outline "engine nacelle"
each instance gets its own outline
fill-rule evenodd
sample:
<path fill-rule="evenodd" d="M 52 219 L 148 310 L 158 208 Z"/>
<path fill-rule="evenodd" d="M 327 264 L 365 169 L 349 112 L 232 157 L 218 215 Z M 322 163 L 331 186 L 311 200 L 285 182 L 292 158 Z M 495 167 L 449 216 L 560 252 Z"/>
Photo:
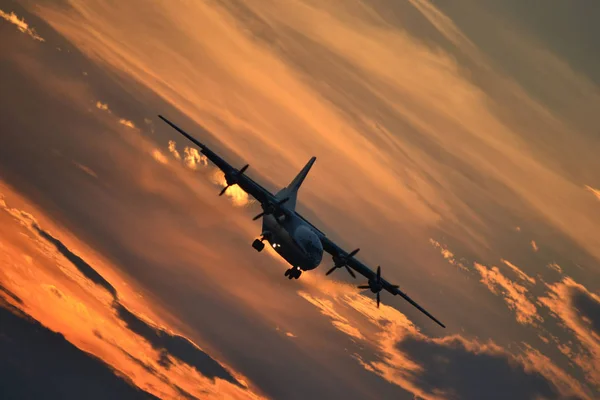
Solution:
<path fill-rule="evenodd" d="M 373 293 L 377 293 L 381 291 L 383 289 L 383 285 L 379 282 L 375 280 L 369 280 L 368 282 L 369 288 Z"/>

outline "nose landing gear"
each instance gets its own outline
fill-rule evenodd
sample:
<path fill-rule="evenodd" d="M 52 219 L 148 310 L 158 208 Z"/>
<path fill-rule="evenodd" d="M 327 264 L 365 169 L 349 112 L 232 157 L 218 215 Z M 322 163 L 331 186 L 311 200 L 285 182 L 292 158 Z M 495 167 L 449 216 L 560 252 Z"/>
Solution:
<path fill-rule="evenodd" d="M 303 271 L 296 267 L 289 268 L 291 269 L 286 270 L 284 275 L 286 276 L 291 280 L 292 278 L 297 279 L 299 278 L 302 272 Z"/>

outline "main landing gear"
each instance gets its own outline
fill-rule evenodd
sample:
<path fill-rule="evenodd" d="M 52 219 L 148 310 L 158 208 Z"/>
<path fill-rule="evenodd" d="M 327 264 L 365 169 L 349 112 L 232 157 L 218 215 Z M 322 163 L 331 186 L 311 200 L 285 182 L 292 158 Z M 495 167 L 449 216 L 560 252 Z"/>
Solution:
<path fill-rule="evenodd" d="M 297 279 L 299 278 L 303 271 L 296 267 L 293 267 L 285 271 L 287 272 L 283 275 L 287 276 L 290 281 L 292 278 Z"/>
<path fill-rule="evenodd" d="M 265 245 L 263 241 L 259 239 L 255 239 L 252 244 L 252 246 L 256 251 L 260 252 L 264 249 Z"/>

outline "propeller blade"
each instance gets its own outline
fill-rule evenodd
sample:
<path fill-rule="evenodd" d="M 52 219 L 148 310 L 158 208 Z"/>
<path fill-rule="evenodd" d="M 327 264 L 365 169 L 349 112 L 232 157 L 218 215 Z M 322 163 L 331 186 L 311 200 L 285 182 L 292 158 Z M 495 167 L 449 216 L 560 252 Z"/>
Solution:
<path fill-rule="evenodd" d="M 240 175 L 244 173 L 245 171 L 249 166 L 247 163 L 246 165 L 242 167 L 239 171 L 239 173 Z"/>
<path fill-rule="evenodd" d="M 356 278 L 356 277 L 354 273 L 348 265 L 345 265 L 345 267 L 349 274 L 354 278 Z"/>
<path fill-rule="evenodd" d="M 379 281 L 381 277 L 381 268 L 379 265 L 377 268 L 377 280 Z"/>
<path fill-rule="evenodd" d="M 264 215 L 266 213 L 262 212 L 261 213 L 254 217 L 253 220 L 254 221 L 258 219 Z"/>
<path fill-rule="evenodd" d="M 377 292 L 376 296 L 377 304 L 377 308 L 379 308 L 380 304 L 380 292 Z"/>
<path fill-rule="evenodd" d="M 333 266 L 331 269 L 326 272 L 326 275 L 328 275 L 332 273 L 337 267 L 338 266 Z"/>
<path fill-rule="evenodd" d="M 352 252 L 348 254 L 347 258 L 350 258 L 356 255 L 360 250 L 360 248 L 358 248 L 352 251 Z"/>
<path fill-rule="evenodd" d="M 370 289 L 370 286 L 368 285 L 360 285 L 358 286 L 357 287 L 357 288 L 362 289 Z"/>
<path fill-rule="evenodd" d="M 228 185 L 224 187 L 219 194 L 219 196 L 222 196 L 230 186 Z"/>

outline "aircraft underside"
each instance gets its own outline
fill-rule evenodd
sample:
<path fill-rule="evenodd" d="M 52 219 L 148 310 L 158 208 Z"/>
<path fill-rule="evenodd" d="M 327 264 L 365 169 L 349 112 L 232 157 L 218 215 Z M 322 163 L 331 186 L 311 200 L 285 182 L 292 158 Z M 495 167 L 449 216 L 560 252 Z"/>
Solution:
<path fill-rule="evenodd" d="M 265 246 L 265 241 L 285 260 L 290 264 L 290 268 L 285 272 L 285 276 L 289 279 L 298 279 L 301 275 L 303 271 L 311 270 L 317 267 L 320 262 L 321 255 L 317 254 L 309 254 L 298 246 L 287 229 L 272 216 L 264 216 L 263 223 L 263 231 L 260 238 L 256 239 L 252 244 L 252 247 L 259 252 L 263 250 Z"/>

